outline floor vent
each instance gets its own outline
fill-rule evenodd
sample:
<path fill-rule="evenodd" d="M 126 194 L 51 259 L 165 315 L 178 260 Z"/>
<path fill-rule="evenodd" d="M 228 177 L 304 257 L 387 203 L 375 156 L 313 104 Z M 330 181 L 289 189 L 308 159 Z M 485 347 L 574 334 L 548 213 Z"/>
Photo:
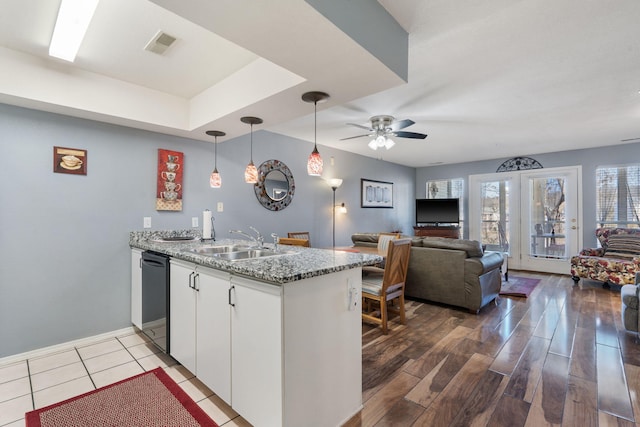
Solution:
<path fill-rule="evenodd" d="M 162 31 L 158 31 L 158 32 L 147 44 L 144 49 L 151 52 L 161 55 L 165 53 L 168 48 L 178 39 Z"/>

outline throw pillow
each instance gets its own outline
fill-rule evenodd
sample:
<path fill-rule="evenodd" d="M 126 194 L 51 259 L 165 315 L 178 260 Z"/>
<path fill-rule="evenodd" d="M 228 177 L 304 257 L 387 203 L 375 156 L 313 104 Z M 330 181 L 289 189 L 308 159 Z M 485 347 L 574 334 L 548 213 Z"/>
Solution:
<path fill-rule="evenodd" d="M 611 258 L 617 258 L 630 259 L 640 255 L 640 236 L 636 235 L 622 234 L 617 234 L 613 235 L 610 235 L 608 239 L 608 244 L 604 256 Z"/>

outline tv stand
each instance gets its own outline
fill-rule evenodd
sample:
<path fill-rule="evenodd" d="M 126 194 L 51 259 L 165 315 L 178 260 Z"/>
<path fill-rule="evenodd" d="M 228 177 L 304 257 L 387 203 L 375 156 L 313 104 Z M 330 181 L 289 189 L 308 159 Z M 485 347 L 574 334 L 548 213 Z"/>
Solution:
<path fill-rule="evenodd" d="M 447 238 L 460 239 L 460 229 L 458 225 L 419 225 L 414 227 L 414 232 L 415 236 L 426 237 L 443 237 Z"/>

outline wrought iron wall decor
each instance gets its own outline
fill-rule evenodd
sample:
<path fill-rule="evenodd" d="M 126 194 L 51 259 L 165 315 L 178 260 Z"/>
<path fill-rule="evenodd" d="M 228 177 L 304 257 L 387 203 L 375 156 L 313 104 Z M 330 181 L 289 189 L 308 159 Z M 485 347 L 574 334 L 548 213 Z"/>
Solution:
<path fill-rule="evenodd" d="M 502 163 L 495 172 L 503 172 L 534 169 L 539 169 L 543 167 L 538 161 L 532 158 L 528 157 L 514 157 Z"/>

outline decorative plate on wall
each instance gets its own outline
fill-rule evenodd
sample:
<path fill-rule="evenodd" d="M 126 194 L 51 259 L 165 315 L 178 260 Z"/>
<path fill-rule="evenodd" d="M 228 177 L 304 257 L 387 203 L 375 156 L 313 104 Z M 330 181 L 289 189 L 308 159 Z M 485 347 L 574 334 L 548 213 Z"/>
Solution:
<path fill-rule="evenodd" d="M 502 163 L 495 172 L 502 172 L 523 170 L 536 169 L 544 168 L 539 162 L 532 158 L 528 157 L 515 157 Z"/>

